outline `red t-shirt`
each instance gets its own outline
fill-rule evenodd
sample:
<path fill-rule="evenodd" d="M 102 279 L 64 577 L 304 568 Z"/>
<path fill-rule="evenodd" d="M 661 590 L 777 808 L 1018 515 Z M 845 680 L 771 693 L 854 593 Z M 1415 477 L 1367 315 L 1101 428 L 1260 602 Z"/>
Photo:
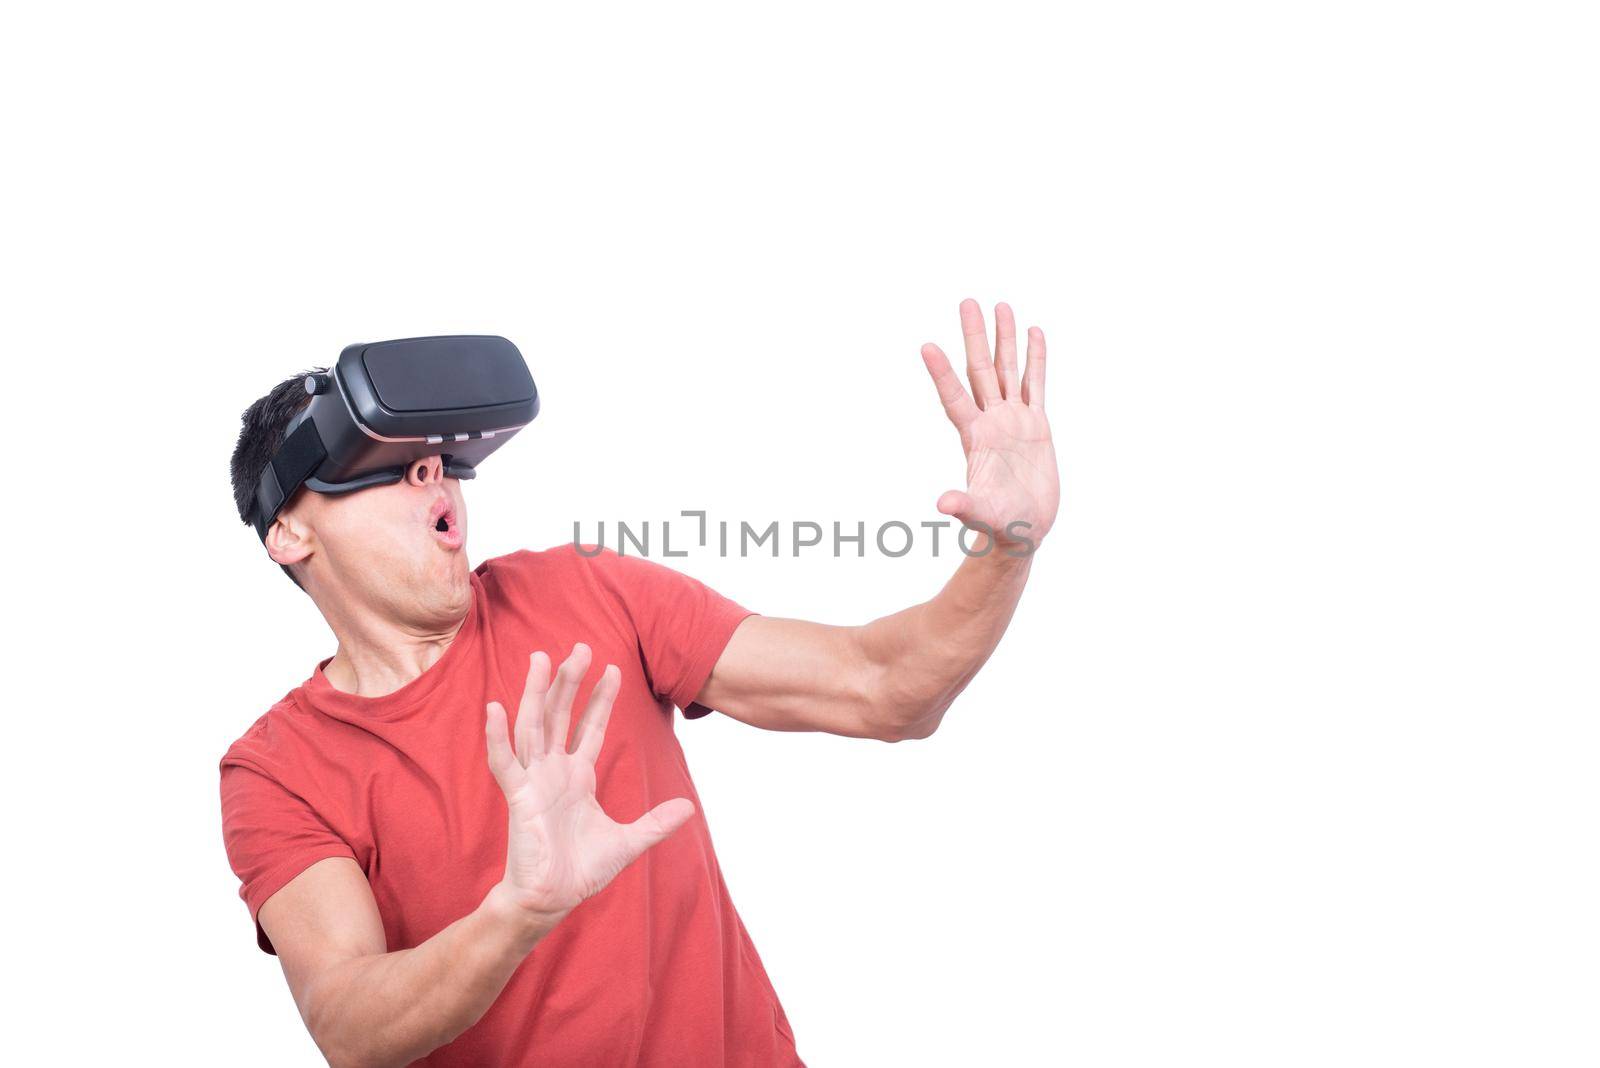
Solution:
<path fill-rule="evenodd" d="M 472 573 L 472 605 L 453 643 L 431 667 L 395 693 L 370 699 L 335 690 L 323 674 L 324 661 L 231 746 L 220 767 L 224 841 L 250 913 L 312 863 L 330 857 L 353 857 L 371 884 L 391 951 L 417 945 L 476 908 L 504 871 L 507 807 L 485 760 L 484 705 L 497 699 L 515 716 L 532 651 L 544 650 L 559 664 L 576 641 L 592 646 L 593 664 L 573 706 L 580 711 L 606 662 L 622 668 L 621 684 L 597 767 L 597 799 L 608 814 L 625 823 L 675 795 L 693 799 L 698 810 L 688 823 L 622 871 L 604 891 L 584 902 L 535 947 L 479 1022 L 421 1063 L 432 1065 L 799 1065 L 787 1018 L 728 894 L 674 728 L 673 705 L 692 717 L 710 711 L 693 702 L 746 609 L 667 567 L 607 550 L 592 559 L 568 547 L 489 559 Z M 260 946 L 273 952 L 258 924 Z"/>

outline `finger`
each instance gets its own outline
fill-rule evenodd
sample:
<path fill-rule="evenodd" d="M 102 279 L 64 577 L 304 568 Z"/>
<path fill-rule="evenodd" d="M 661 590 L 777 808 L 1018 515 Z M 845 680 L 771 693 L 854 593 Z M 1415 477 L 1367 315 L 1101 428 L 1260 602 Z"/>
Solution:
<path fill-rule="evenodd" d="M 961 302 L 960 313 L 967 360 L 967 372 L 975 402 L 980 409 L 986 409 L 1001 398 L 981 310 L 976 301 L 969 298 Z"/>
<path fill-rule="evenodd" d="M 936 344 L 928 343 L 922 346 L 921 353 L 926 367 L 933 381 L 947 416 L 958 431 L 965 433 L 966 427 L 979 415 L 979 410 L 951 367 L 947 357 Z"/>
<path fill-rule="evenodd" d="M 940 513 L 956 518 L 966 525 L 971 525 L 975 519 L 977 506 L 975 500 L 965 492 L 952 490 L 943 493 L 935 506 Z"/>
<path fill-rule="evenodd" d="M 1043 331 L 1037 327 L 1030 327 L 1028 333 L 1025 375 L 1022 385 L 1021 398 L 1025 404 L 1043 407 L 1045 392 L 1046 348 Z"/>
<path fill-rule="evenodd" d="M 516 753 L 525 766 L 532 760 L 542 757 L 545 753 L 543 721 L 544 699 L 550 684 L 550 663 L 548 655 L 541 651 L 532 654 L 516 722 Z"/>
<path fill-rule="evenodd" d="M 521 767 L 511 746 L 505 709 L 499 702 L 489 702 L 486 711 L 486 729 L 488 760 L 491 771 L 502 790 L 508 792 L 514 787 L 516 770 Z"/>
<path fill-rule="evenodd" d="M 680 797 L 661 803 L 635 821 L 623 827 L 630 862 L 648 849 L 670 836 L 694 815 L 695 805 L 686 798 Z"/>
<path fill-rule="evenodd" d="M 606 729 L 615 698 L 620 688 L 620 669 L 615 665 L 607 665 L 595 686 L 578 727 L 576 749 L 576 754 L 591 764 L 595 762 L 602 747 Z"/>
<path fill-rule="evenodd" d="M 548 726 L 547 751 L 566 750 L 571 709 L 579 686 L 590 663 L 590 648 L 581 642 L 574 645 L 573 649 L 561 666 L 546 699 L 545 719 Z"/>
<path fill-rule="evenodd" d="M 1015 324 L 1013 313 L 1009 305 L 1003 302 L 995 305 L 996 331 L 996 348 L 995 365 L 1001 393 L 1005 399 L 1016 399 L 1019 394 Z"/>

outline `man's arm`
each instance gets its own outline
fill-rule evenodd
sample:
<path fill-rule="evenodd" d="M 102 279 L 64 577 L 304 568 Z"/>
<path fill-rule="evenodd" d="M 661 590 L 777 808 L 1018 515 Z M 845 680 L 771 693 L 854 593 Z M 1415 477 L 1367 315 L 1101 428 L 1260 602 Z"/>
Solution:
<path fill-rule="evenodd" d="M 360 868 L 348 858 L 331 858 L 313 864 L 263 904 L 258 917 L 276 951 L 307 1028 L 332 1066 L 407 1064 L 448 1043 L 483 1015 L 547 929 L 493 890 L 475 910 L 415 948 L 387 953 L 384 932 L 371 890 Z"/>
<path fill-rule="evenodd" d="M 372 892 L 358 866 L 347 858 L 333 858 L 311 865 L 263 904 L 257 917 L 279 956 L 301 1016 L 329 1063 L 338 1067 L 406 1065 L 449 1042 L 481 1018 L 534 945 L 583 900 L 601 891 L 619 871 L 690 818 L 694 805 L 682 797 L 663 802 L 631 824 L 615 824 L 596 802 L 594 768 L 621 677 L 616 666 L 608 666 L 595 686 L 571 750 L 566 748 L 572 703 L 589 662 L 589 649 L 580 643 L 551 680 L 549 658 L 542 652 L 533 655 L 512 741 L 504 708 L 496 702 L 488 705 L 486 727 L 489 765 L 509 804 L 506 873 L 475 910 L 414 948 L 389 952 Z"/>
<path fill-rule="evenodd" d="M 1052 526 L 1060 500 L 1053 442 L 1044 412 L 1045 345 L 1042 330 L 1029 330 L 1025 373 L 1019 382 L 1014 317 L 1006 304 L 996 306 L 996 343 L 992 361 L 981 312 L 970 299 L 960 306 L 971 395 L 962 387 L 941 349 L 930 343 L 921 352 L 947 414 L 958 431 L 967 459 L 968 490 L 946 492 L 936 507 L 977 532 L 957 572 L 933 599 L 862 626 L 832 626 L 795 620 L 751 616 L 738 626 L 697 700 L 752 725 L 775 730 L 813 730 L 893 741 L 927 736 L 995 649 L 1012 616 L 1030 570 L 1032 554 Z"/>
<path fill-rule="evenodd" d="M 753 616 L 740 623 L 697 701 L 752 725 L 772 730 L 815 731 L 890 741 L 924 738 L 933 733 L 946 710 L 992 653 L 1010 620 L 1027 576 L 1029 560 L 997 556 L 966 559 L 941 592 L 932 600 L 859 627 L 833 626 L 798 620 Z"/>

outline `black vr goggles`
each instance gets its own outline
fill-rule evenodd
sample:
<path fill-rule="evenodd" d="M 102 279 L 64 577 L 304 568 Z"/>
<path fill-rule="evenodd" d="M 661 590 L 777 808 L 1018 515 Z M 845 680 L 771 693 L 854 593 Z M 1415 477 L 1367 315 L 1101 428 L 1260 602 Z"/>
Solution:
<path fill-rule="evenodd" d="M 284 442 L 263 472 L 256 491 L 252 522 L 263 541 L 277 515 L 301 486 L 324 494 L 338 494 L 401 481 L 410 461 L 441 454 L 447 477 L 473 478 L 476 466 L 537 416 L 540 398 L 517 346 L 503 337 L 466 335 L 404 339 L 347 346 L 329 372 L 306 376 L 304 386 L 313 399 L 289 425 Z"/>

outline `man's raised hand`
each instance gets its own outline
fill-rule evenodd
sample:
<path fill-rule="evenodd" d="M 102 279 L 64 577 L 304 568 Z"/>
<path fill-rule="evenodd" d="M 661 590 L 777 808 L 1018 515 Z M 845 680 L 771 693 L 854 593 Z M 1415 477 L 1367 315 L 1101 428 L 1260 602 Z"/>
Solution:
<path fill-rule="evenodd" d="M 510 736 L 505 708 L 495 701 L 487 705 L 488 763 L 506 798 L 509 810 L 506 871 L 495 892 L 542 927 L 553 926 L 581 901 L 599 892 L 624 868 L 647 849 L 669 836 L 693 815 L 694 806 L 687 798 L 668 799 L 630 824 L 617 824 L 600 807 L 595 796 L 595 764 L 620 682 L 620 669 L 609 664 L 595 685 L 570 752 L 566 742 L 575 695 L 590 662 L 590 649 L 578 643 L 552 679 L 550 659 L 544 652 L 533 653 L 516 723 L 514 746 Z"/>
<path fill-rule="evenodd" d="M 1053 441 L 1044 410 L 1045 338 L 1039 327 L 1029 328 L 1025 370 L 1019 378 L 1014 317 L 1008 304 L 997 304 L 995 345 L 992 359 L 982 313 L 976 302 L 968 298 L 959 305 L 971 394 L 963 387 L 942 350 L 934 343 L 923 344 L 922 355 L 950 421 L 956 426 L 967 458 L 967 489 L 946 491 L 937 502 L 938 510 L 975 529 L 993 531 L 1001 545 L 1036 544 L 1052 527 L 1059 505 L 1059 485 Z"/>

